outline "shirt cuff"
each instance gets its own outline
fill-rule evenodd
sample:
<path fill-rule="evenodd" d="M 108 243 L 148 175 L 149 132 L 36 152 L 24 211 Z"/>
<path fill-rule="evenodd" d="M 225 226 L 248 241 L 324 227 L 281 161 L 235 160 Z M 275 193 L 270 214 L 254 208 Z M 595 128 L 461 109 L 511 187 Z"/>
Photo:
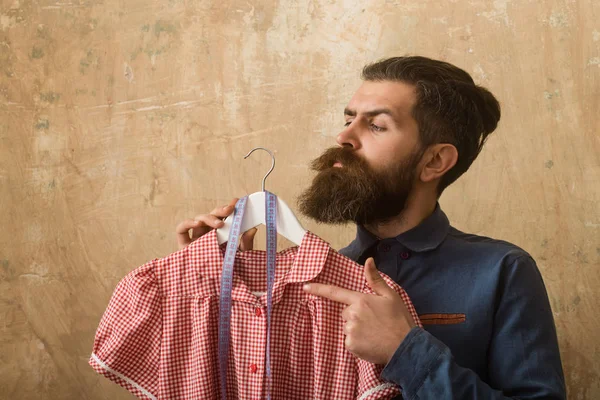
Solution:
<path fill-rule="evenodd" d="M 414 326 L 397 349 L 392 357 L 381 373 L 381 378 L 386 381 L 393 382 L 400 386 L 404 392 L 410 393 L 418 390 L 442 355 L 448 349 L 445 345 L 423 329 Z"/>

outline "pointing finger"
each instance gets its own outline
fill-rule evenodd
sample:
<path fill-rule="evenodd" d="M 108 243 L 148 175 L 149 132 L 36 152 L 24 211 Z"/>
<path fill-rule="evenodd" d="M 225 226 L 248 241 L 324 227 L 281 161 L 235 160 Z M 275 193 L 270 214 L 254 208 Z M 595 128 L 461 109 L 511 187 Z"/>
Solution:
<path fill-rule="evenodd" d="M 318 296 L 330 299 L 331 300 L 349 305 L 359 300 L 363 294 L 362 293 L 342 288 L 332 285 L 328 285 L 316 283 L 310 283 L 303 286 L 305 292 Z"/>

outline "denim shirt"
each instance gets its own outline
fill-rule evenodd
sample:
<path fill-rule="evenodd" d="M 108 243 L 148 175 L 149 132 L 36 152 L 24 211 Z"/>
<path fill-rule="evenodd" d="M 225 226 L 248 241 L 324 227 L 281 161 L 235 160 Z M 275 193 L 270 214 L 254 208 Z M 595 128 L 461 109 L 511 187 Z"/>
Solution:
<path fill-rule="evenodd" d="M 401 386 L 404 400 L 417 399 L 566 399 L 565 384 L 553 316 L 542 277 L 532 257 L 524 250 L 510 243 L 461 232 L 450 226 L 448 219 L 438 204 L 434 212 L 418 226 L 396 237 L 380 240 L 359 225 L 355 241 L 339 252 L 363 265 L 367 257 L 374 257 L 378 270 L 386 274 L 406 290 L 421 318 L 424 328 L 413 328 L 400 345 L 380 376 Z"/>

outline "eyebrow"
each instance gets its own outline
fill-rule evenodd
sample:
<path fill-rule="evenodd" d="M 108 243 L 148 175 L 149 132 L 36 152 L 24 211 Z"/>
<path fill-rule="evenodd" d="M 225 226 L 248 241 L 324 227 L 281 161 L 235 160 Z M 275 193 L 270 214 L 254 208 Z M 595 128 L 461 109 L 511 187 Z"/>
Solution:
<path fill-rule="evenodd" d="M 371 117 L 381 114 L 386 114 L 390 116 L 395 122 L 397 120 L 396 119 L 394 115 L 390 109 L 386 108 L 378 108 L 373 110 L 362 113 L 366 116 Z M 350 109 L 346 107 L 344 110 L 344 115 L 349 116 L 356 116 L 357 114 L 356 110 Z"/>

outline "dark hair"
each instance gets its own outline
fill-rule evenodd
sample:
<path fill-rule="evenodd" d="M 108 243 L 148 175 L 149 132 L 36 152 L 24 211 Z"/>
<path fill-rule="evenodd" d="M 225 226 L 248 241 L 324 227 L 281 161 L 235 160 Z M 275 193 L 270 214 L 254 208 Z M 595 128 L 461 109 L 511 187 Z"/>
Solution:
<path fill-rule="evenodd" d="M 449 63 L 420 56 L 407 56 L 387 58 L 365 66 L 362 72 L 362 79 L 368 81 L 399 81 L 415 85 L 416 91 L 416 101 L 412 114 L 419 127 L 421 150 L 435 143 L 449 143 L 455 146 L 458 152 L 457 164 L 441 178 L 438 188 L 438 197 L 445 188 L 466 172 L 481 150 L 489 134 L 495 130 L 501 115 L 499 102 L 488 90 L 476 84 L 467 72 Z"/>

